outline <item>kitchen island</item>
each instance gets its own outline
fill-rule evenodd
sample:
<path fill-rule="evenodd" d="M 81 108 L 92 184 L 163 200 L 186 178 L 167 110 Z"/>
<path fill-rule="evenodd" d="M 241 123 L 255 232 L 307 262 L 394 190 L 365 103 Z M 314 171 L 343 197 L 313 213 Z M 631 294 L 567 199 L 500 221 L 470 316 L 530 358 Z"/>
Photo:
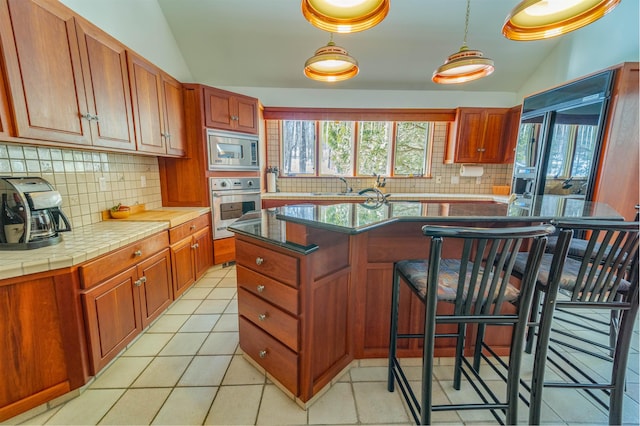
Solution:
<path fill-rule="evenodd" d="M 229 228 L 236 233 L 240 345 L 249 360 L 263 370 L 301 405 L 305 406 L 355 360 L 367 358 L 383 358 L 387 356 L 393 263 L 400 259 L 427 258 L 429 243 L 420 231 L 423 225 L 436 223 L 449 225 L 491 227 L 521 226 L 564 218 L 622 219 L 619 214 L 606 205 L 551 196 L 539 198 L 531 209 L 514 204 L 489 202 L 474 203 L 394 202 L 378 205 L 347 203 L 328 205 L 296 205 L 246 214 Z M 400 332 L 420 332 L 423 306 L 408 290 L 401 293 Z M 399 356 L 416 357 L 422 353 L 417 340 L 399 346 Z M 437 341 L 436 356 L 453 356 L 453 347 L 451 338 Z M 509 343 L 508 334 L 493 333 L 489 342 L 507 352 Z M 444 254 L 455 256 L 459 248 L 445 243 Z M 438 309 L 450 309 L 445 304 Z"/>

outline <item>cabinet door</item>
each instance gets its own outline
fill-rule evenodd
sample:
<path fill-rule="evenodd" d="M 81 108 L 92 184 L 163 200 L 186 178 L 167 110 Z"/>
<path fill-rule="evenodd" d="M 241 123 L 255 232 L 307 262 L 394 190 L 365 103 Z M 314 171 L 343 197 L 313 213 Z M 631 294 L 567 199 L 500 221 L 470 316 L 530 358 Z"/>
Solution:
<path fill-rule="evenodd" d="M 138 272 L 138 280 L 134 283 L 139 286 L 140 292 L 140 299 L 142 319 L 142 327 L 144 328 L 157 317 L 171 304 L 172 298 L 171 262 L 169 248 L 155 255 L 149 259 L 139 264 L 137 268 Z"/>
<path fill-rule="evenodd" d="M 136 131 L 136 145 L 138 151 L 160 154 L 166 153 L 164 140 L 162 134 L 164 115 L 162 97 L 162 82 L 161 71 L 156 67 L 130 51 L 127 52 L 134 116 L 134 123 Z"/>
<path fill-rule="evenodd" d="M 136 267 L 133 267 L 102 283 L 82 295 L 82 300 L 85 308 L 86 322 L 90 351 L 91 368 L 94 375 L 121 351 L 130 342 L 143 330 L 140 314 L 140 299 L 138 289 L 134 283 L 137 279 Z"/>
<path fill-rule="evenodd" d="M 505 134 L 505 127 L 508 110 L 504 109 L 491 109 L 484 112 L 484 129 L 482 133 L 482 139 L 479 160 L 483 163 L 502 163 L 504 156 L 503 148 L 504 150 L 503 138 Z"/>
<path fill-rule="evenodd" d="M 186 135 L 184 111 L 184 105 L 182 91 L 182 86 L 180 82 L 163 73 L 163 89 L 165 113 L 164 130 L 164 134 L 166 146 L 166 153 L 181 156 L 186 155 Z"/>
<path fill-rule="evenodd" d="M 90 121 L 93 145 L 112 148 L 135 150 L 135 135 L 132 115 L 130 87 L 125 50 L 125 46 L 98 29 L 85 22 L 76 21 L 76 29 L 78 37 L 79 49 L 83 67 L 85 89 L 87 97 L 88 112 L 95 117 Z"/>
<path fill-rule="evenodd" d="M 209 88 L 204 88 L 205 123 L 206 127 L 230 130 L 234 130 L 234 120 L 232 120 L 233 111 L 232 106 L 232 97 L 231 93 Z"/>
<path fill-rule="evenodd" d="M 91 145 L 91 138 L 88 119 L 82 118 L 88 112 L 73 15 L 70 11 L 57 2 L 38 0 L 5 0 L 0 3 L 0 34 L 8 81 L 15 116 L 16 136 L 25 138 L 38 139 L 81 145 Z"/>
<path fill-rule="evenodd" d="M 185 291 L 195 280 L 195 275 L 193 259 L 192 237 L 188 237 L 171 246 L 171 260 L 173 279 L 173 297 L 175 299 Z"/>
<path fill-rule="evenodd" d="M 480 158 L 480 149 L 482 149 L 482 141 L 484 125 L 484 119 L 482 110 L 470 110 L 459 112 L 456 125 L 458 130 L 455 142 L 455 162 L 478 162 Z"/>
<path fill-rule="evenodd" d="M 194 234 L 193 239 L 195 247 L 194 254 L 194 262 L 196 279 L 203 275 L 206 271 L 213 263 L 213 256 L 212 249 L 213 243 L 210 228 L 208 227 L 202 230 L 201 230 Z"/>
<path fill-rule="evenodd" d="M 8 98 L 6 90 L 5 80 L 2 72 L 0 72 L 0 135 L 8 136 L 12 136 L 14 133 L 12 129 L 12 123 L 10 117 L 10 110 Z"/>
<path fill-rule="evenodd" d="M 235 117 L 236 125 L 236 130 L 244 132 L 258 134 L 258 106 L 257 99 L 240 96 L 236 96 L 236 105 L 237 113 Z"/>

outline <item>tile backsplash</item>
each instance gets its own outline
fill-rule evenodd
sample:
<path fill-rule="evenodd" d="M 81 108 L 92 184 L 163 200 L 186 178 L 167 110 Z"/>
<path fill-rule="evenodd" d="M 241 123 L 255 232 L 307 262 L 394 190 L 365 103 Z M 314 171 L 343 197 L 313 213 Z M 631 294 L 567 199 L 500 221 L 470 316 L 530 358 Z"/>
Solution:
<path fill-rule="evenodd" d="M 510 185 L 511 181 L 513 165 L 509 164 L 483 164 L 484 172 L 481 178 L 469 177 L 460 177 L 460 164 L 443 164 L 447 134 L 447 123 L 435 123 L 430 178 L 387 178 L 385 188 L 388 193 L 470 193 L 491 194 L 495 185 Z M 334 177 L 279 177 L 277 183 L 278 192 L 338 192 L 344 190 L 344 183 Z M 266 120 L 267 144 L 267 166 L 275 166 L 280 167 L 280 151 L 279 147 L 280 135 L 279 120 Z M 374 186 L 375 178 L 361 177 L 345 178 L 354 191 Z"/>
<path fill-rule="evenodd" d="M 102 221 L 101 212 L 119 203 L 126 205 L 145 204 L 147 209 L 160 208 L 162 204 L 158 165 L 157 157 L 115 153 L 95 152 L 25 145 L 7 144 L 0 142 L 0 176 L 39 176 L 45 179 L 61 193 L 63 200 L 62 209 L 69 218 L 73 228 Z"/>

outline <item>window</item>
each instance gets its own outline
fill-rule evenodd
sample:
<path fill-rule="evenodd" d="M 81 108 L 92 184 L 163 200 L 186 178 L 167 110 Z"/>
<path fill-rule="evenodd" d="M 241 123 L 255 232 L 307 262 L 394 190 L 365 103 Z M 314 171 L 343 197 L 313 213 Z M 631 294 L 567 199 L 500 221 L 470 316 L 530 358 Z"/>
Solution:
<path fill-rule="evenodd" d="M 394 121 L 326 121 L 302 120 L 281 120 L 282 175 L 343 176 L 370 176 L 375 174 L 401 176 L 423 176 L 429 174 L 433 127 L 434 122 Z"/>
<path fill-rule="evenodd" d="M 591 171 L 592 167 L 597 139 L 597 126 L 589 125 L 555 125 L 550 148 L 547 177 L 564 179 L 569 177 L 578 178 L 588 178 Z"/>

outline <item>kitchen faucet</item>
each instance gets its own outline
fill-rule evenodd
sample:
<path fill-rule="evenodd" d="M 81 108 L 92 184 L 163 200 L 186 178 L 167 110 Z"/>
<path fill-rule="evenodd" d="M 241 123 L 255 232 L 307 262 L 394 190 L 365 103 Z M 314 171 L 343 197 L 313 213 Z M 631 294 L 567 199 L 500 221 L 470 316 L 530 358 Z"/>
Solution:
<path fill-rule="evenodd" d="M 348 183 L 345 178 L 341 177 L 338 177 L 338 179 L 342 181 L 345 185 L 345 189 L 344 189 L 343 193 L 350 193 L 354 190 L 350 187 L 349 187 Z"/>

